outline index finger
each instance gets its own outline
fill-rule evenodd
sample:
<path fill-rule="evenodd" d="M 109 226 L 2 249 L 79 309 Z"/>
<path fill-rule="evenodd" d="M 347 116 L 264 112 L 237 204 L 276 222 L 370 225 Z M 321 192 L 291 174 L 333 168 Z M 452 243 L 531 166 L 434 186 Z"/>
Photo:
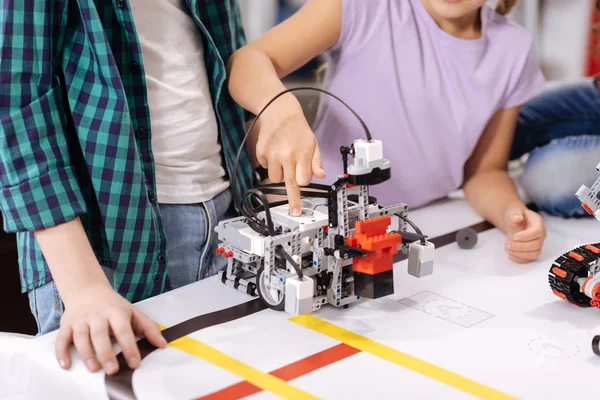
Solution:
<path fill-rule="evenodd" d="M 290 213 L 291 216 L 301 216 L 301 203 L 300 188 L 296 182 L 296 176 L 295 171 L 291 163 L 288 162 L 284 167 L 284 175 L 286 190 L 288 201 Z"/>

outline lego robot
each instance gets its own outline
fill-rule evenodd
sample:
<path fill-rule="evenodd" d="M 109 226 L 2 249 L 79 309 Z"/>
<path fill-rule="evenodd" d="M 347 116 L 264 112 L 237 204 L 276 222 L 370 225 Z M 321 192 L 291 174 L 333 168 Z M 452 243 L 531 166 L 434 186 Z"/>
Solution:
<path fill-rule="evenodd" d="M 290 216 L 288 203 L 268 204 L 265 194 L 285 194 L 282 184 L 270 184 L 251 190 L 244 195 L 242 207 L 246 211 L 239 217 L 220 222 L 216 228 L 220 244 L 217 253 L 228 259 L 227 268 L 222 272 L 221 279 L 223 283 L 251 296 L 258 296 L 268 307 L 295 315 L 314 312 L 327 304 L 337 307 L 347 307 L 363 298 L 374 299 L 393 294 L 393 257 L 398 251 L 408 255 L 408 271 L 412 276 L 421 277 L 433 274 L 434 246 L 407 217 L 408 207 L 402 203 L 385 207 L 377 204 L 377 200 L 369 195 L 369 186 L 383 183 L 391 177 L 391 164 L 383 155 L 383 142 L 369 138 L 365 140 L 355 140 L 352 146 L 340 148 L 345 172 L 331 185 L 312 184 L 302 190 L 302 216 L 296 217 Z M 392 217 L 397 218 L 397 230 L 391 229 Z M 348 167 L 348 154 L 353 157 L 354 163 Z M 412 226 L 415 232 L 407 232 L 407 224 Z"/>
<path fill-rule="evenodd" d="M 549 284 L 554 294 L 561 298 L 581 307 L 593 307 L 600 308 L 600 251 L 600 243 L 594 243 L 580 246 L 562 255 L 555 260 L 549 271 Z M 590 188 L 584 185 L 577 191 L 576 196 L 581 201 L 583 209 L 600 221 L 600 176 Z M 592 346 L 594 353 L 600 356 L 600 336 L 596 336 L 593 340 Z M 600 163 L 595 168 L 600 173 Z"/>

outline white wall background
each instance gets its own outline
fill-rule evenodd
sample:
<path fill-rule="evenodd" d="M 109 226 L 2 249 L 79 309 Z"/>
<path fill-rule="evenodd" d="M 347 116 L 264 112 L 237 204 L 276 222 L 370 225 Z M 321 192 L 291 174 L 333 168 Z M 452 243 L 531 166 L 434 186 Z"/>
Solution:
<path fill-rule="evenodd" d="M 540 39 L 540 48 L 543 66 L 548 79 L 575 79 L 585 74 L 587 65 L 587 56 L 588 41 L 591 30 L 591 7 L 590 0 L 544 0 L 541 25 L 544 29 Z"/>

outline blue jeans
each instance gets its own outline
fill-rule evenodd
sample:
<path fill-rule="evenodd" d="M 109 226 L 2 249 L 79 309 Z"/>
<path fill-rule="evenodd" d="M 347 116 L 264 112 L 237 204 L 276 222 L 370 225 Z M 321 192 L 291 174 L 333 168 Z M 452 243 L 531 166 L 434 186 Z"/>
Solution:
<path fill-rule="evenodd" d="M 164 226 L 167 239 L 168 267 L 168 274 L 171 290 L 184 286 L 215 274 L 226 267 L 228 261 L 223 257 L 217 257 L 215 251 L 218 244 L 218 239 L 214 229 L 219 221 L 236 216 L 231 207 L 231 193 L 228 189 L 206 203 L 185 205 L 161 204 L 160 211 Z M 39 334 L 44 334 L 58 329 L 64 310 L 64 305 L 53 280 L 44 285 L 29 292 L 30 308 L 36 320 Z M 110 282 L 113 283 L 113 269 L 103 268 Z"/>
<path fill-rule="evenodd" d="M 595 168 L 600 161 L 600 92 L 591 79 L 580 82 L 552 85 L 543 93 L 523 105 L 518 121 L 511 153 L 511 159 L 517 159 L 526 154 L 528 155 L 521 181 L 522 186 L 531 201 L 537 205 L 541 211 L 551 215 L 563 217 L 580 217 L 588 215 L 582 207 L 575 194 L 582 184 L 589 186 L 599 177 Z"/>

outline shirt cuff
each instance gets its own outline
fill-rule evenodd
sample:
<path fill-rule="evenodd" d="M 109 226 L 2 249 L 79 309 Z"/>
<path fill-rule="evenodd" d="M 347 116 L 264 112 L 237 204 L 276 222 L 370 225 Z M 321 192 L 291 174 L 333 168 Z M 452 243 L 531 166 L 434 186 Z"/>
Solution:
<path fill-rule="evenodd" d="M 4 230 L 9 233 L 24 231 L 34 231 L 55 226 L 69 221 L 81 215 L 86 211 L 85 202 L 81 193 L 72 166 L 51 171 L 39 177 L 23 182 L 16 186 L 4 188 L 0 191 L 0 208 L 3 212 L 4 218 Z"/>

